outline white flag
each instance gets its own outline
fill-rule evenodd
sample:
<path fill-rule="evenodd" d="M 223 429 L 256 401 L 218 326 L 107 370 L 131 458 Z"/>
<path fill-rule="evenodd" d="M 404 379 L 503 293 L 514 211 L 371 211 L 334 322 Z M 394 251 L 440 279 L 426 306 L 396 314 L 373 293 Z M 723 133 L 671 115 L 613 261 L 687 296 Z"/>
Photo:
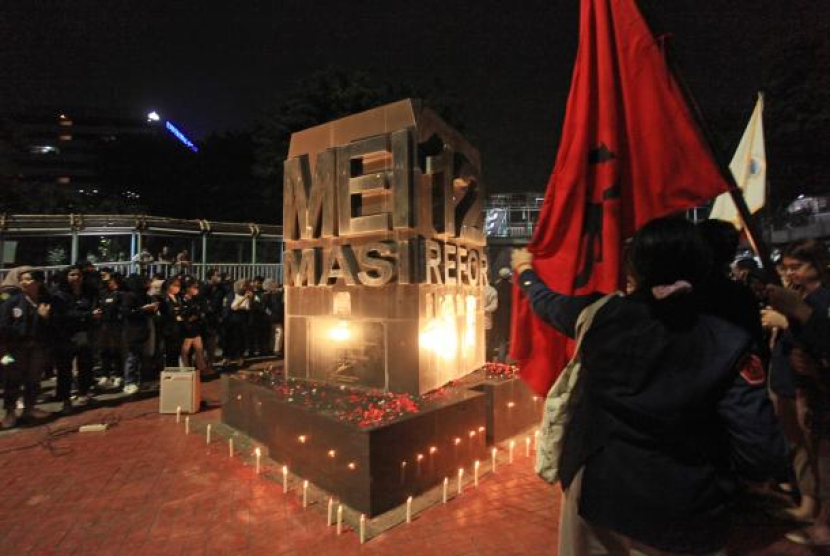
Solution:
<path fill-rule="evenodd" d="M 738 186 L 742 192 L 750 213 L 755 213 L 764 206 L 766 199 L 766 162 L 763 123 L 762 115 L 763 111 L 763 97 L 759 94 L 758 100 L 747 127 L 730 164 L 730 169 Z M 731 222 L 738 228 L 742 227 L 735 204 L 729 194 L 725 193 L 717 197 L 709 217 L 711 219 L 718 219 Z"/>

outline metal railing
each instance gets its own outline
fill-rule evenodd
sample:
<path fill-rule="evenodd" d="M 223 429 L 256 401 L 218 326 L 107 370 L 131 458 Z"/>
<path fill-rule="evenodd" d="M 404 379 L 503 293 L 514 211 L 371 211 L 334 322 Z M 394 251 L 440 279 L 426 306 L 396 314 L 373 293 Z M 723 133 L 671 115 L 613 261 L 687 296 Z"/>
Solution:
<path fill-rule="evenodd" d="M 127 261 L 119 261 L 115 262 L 95 262 L 97 268 L 109 268 L 116 272 L 126 276 L 134 273 L 150 275 L 160 275 L 166 277 L 182 273 L 191 275 L 203 280 L 209 270 L 214 269 L 229 276 L 235 280 L 244 278 L 249 279 L 259 276 L 276 280 L 282 282 L 282 264 L 252 263 L 211 263 L 207 264 L 197 263 L 191 263 L 184 265 L 173 263 L 142 263 Z M 47 280 L 67 267 L 69 265 L 58 265 L 56 266 L 40 266 L 36 267 L 45 273 Z M 0 269 L 0 282 L 4 279 L 10 269 Z"/>

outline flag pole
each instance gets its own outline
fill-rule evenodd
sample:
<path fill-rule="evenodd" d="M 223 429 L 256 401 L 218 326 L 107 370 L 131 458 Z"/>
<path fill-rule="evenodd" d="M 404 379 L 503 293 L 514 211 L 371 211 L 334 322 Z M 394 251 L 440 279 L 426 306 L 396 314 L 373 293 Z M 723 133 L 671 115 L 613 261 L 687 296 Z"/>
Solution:
<path fill-rule="evenodd" d="M 751 247 L 761 260 L 763 267 L 768 279 L 773 283 L 780 284 L 780 278 L 774 269 L 769 250 L 761 235 L 755 220 L 750 212 L 743 194 L 734 177 L 722 152 L 716 148 L 712 133 L 704 118 L 698 104 L 687 83 L 676 59 L 670 52 L 670 40 L 661 40 L 664 47 L 664 52 L 669 70 L 674 76 L 682 94 L 691 110 L 703 137 L 721 173 L 728 183 L 728 192 L 736 207 L 742 224 Z M 635 2 L 644 20 L 654 36 L 652 21 L 639 2 Z M 665 37 L 671 38 L 670 34 Z"/>
<path fill-rule="evenodd" d="M 682 93 L 691 109 L 703 136 L 722 174 L 729 186 L 728 192 L 736 208 L 745 233 L 751 247 L 761 260 L 767 278 L 771 283 L 780 284 L 780 278 L 774 268 L 768 247 L 764 241 L 756 222 L 747 205 L 742 191 L 738 185 L 721 151 L 716 148 L 711 131 L 704 118 L 697 102 L 686 82 L 675 59 L 667 53 L 667 61 L 671 70 L 675 77 Z M 763 92 L 758 94 L 763 98 Z"/>

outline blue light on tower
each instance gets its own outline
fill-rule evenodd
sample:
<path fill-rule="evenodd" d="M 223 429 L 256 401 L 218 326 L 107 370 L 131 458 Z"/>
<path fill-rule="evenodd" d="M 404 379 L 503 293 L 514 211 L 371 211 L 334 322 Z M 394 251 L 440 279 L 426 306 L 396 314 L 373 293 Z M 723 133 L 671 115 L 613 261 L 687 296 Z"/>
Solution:
<path fill-rule="evenodd" d="M 198 147 L 177 128 L 169 121 L 165 121 L 165 125 L 166 129 L 172 133 L 177 139 L 194 152 L 198 152 Z"/>

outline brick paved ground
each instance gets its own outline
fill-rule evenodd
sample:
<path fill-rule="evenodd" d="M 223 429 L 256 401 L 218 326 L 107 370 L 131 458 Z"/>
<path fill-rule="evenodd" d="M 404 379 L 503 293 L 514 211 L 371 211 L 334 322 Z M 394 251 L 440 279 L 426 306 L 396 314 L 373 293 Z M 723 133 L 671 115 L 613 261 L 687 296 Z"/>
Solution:
<path fill-rule="evenodd" d="M 173 416 L 156 415 L 157 399 L 150 398 L 111 408 L 94 409 L 49 424 L 53 439 L 47 442 L 44 426 L 0 436 L 0 555 L 121 555 L 144 554 L 156 556 L 201 555 L 342 555 L 363 553 L 381 555 L 555 555 L 560 492 L 543 484 L 532 473 L 530 460 L 518 449 L 515 464 L 500 466 L 496 474 L 486 476 L 478 490 L 469 489 L 458 499 L 426 510 L 409 525 L 401 525 L 361 546 L 351 529 L 338 537 L 320 509 L 303 509 L 296 493 L 283 494 L 281 484 L 264 480 L 238 458 L 229 459 L 225 443 L 216 442 L 208 449 L 203 436 L 185 435 Z M 782 529 L 750 522 L 736 530 L 729 554 L 792 555 L 824 554 L 780 541 Z M 119 422 L 107 432 L 59 435 L 82 424 L 106 420 Z M 206 398 L 218 400 L 219 381 L 205 385 Z M 218 420 L 216 408 L 193 418 Z"/>

